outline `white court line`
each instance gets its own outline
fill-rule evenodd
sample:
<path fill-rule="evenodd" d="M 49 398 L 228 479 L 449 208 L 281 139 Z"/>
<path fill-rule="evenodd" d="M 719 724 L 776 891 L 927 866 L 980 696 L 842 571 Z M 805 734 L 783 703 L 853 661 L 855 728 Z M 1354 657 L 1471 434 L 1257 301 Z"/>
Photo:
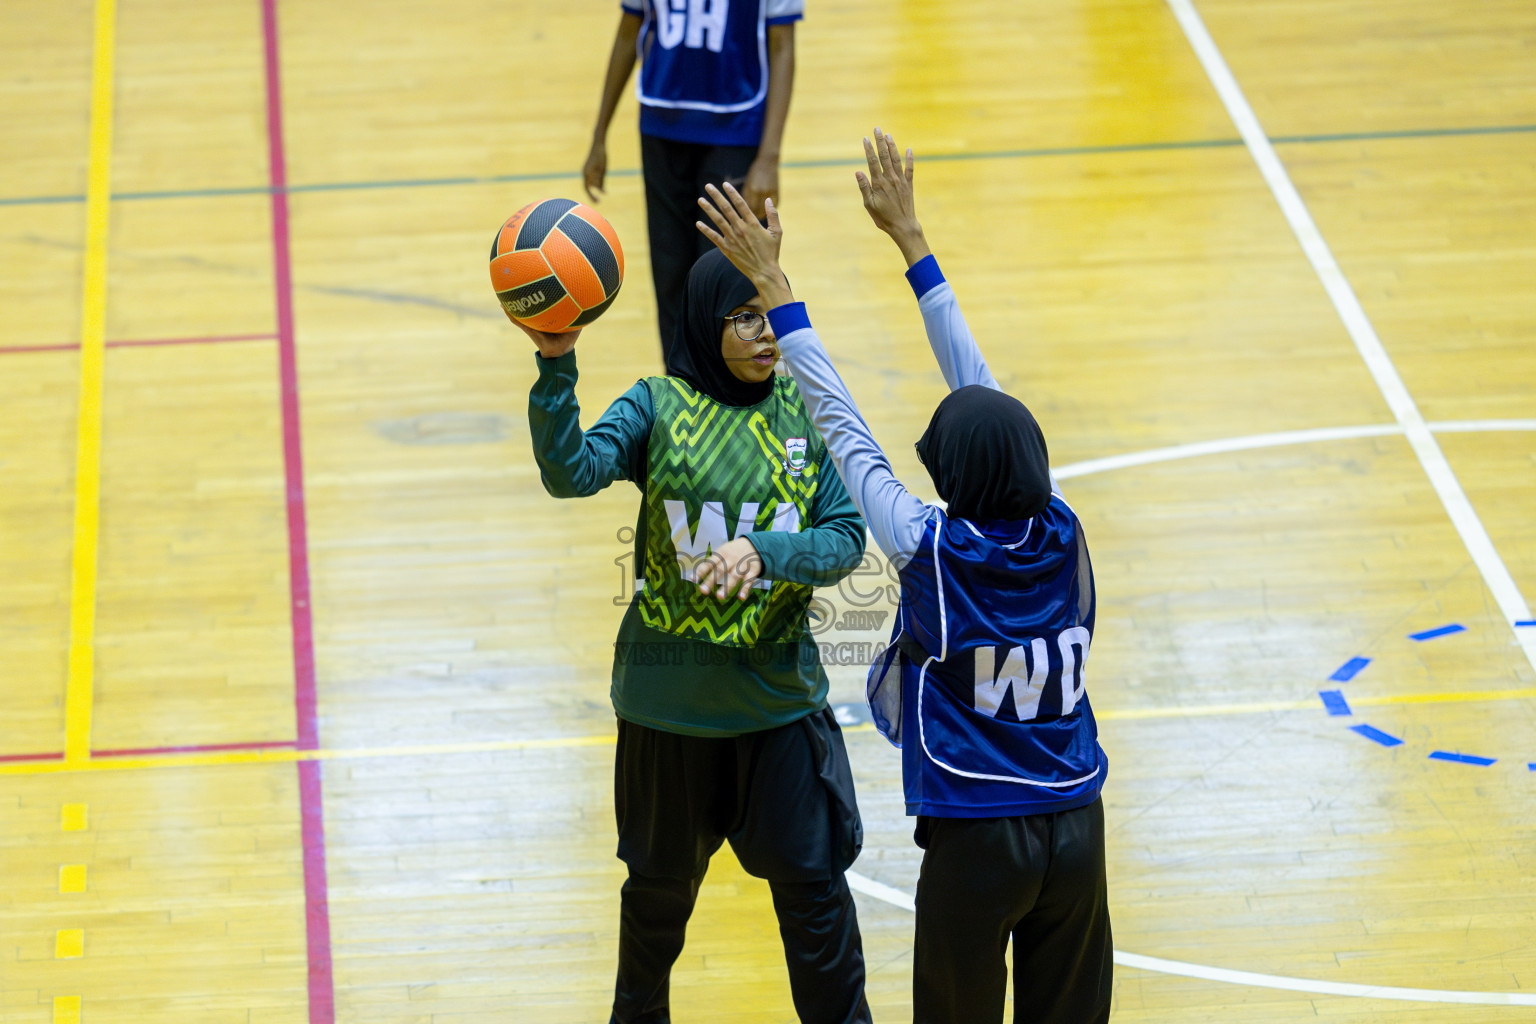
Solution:
<path fill-rule="evenodd" d="M 1166 0 L 1222 101 L 1378 387 L 1416 455 L 1529 662 L 1536 670 L 1536 635 L 1514 628 L 1514 622 L 1531 618 L 1530 609 L 1492 543 L 1359 302 L 1211 36 L 1190 0 Z"/>
<path fill-rule="evenodd" d="M 1536 1006 L 1536 994 L 1419 989 L 1309 980 L 1234 970 L 1115 951 L 1113 961 L 1120 966 L 1160 973 L 1249 986 L 1327 995 L 1419 1002 L 1523 1006 Z M 911 912 L 915 912 L 915 900 L 902 891 L 875 881 L 850 869 L 844 874 L 851 889 Z"/>
<path fill-rule="evenodd" d="M 1324 428 L 1250 435 L 1184 444 L 1086 460 L 1051 469 L 1059 480 L 1114 470 L 1208 455 L 1291 445 L 1383 436 L 1402 436 L 1405 428 L 1395 424 Z M 1536 420 L 1509 419 L 1505 420 L 1449 421 L 1428 423 L 1428 428 L 1435 433 L 1494 432 L 1536 431 Z"/>

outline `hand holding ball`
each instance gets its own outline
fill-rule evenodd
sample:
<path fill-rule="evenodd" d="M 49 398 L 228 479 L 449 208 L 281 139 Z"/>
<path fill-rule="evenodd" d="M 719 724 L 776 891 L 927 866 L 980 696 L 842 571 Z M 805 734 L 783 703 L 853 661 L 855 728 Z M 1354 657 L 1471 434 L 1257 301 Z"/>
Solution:
<path fill-rule="evenodd" d="M 598 318 L 612 303 L 622 282 L 624 263 L 618 236 L 607 220 L 585 205 L 566 199 L 548 199 L 525 206 L 504 223 L 493 240 L 490 259 L 490 275 L 498 300 L 509 317 L 535 331 L 552 334 L 576 331 Z"/>

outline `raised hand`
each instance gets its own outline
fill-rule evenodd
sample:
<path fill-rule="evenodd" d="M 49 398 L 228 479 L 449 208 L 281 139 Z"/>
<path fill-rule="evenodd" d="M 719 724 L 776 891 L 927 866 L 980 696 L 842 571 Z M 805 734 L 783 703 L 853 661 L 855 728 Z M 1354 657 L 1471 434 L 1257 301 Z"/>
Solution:
<path fill-rule="evenodd" d="M 914 157 L 911 148 L 906 149 L 904 164 L 892 136 L 876 127 L 873 142 L 867 136 L 863 142 L 869 172 L 856 171 L 855 176 L 866 210 L 877 228 L 885 232 L 896 242 L 910 266 L 930 253 L 915 211 L 913 192 Z"/>
<path fill-rule="evenodd" d="M 765 199 L 767 226 L 762 225 L 753 214 L 745 199 L 729 182 L 722 189 L 706 184 L 707 197 L 698 199 L 699 206 L 713 224 L 713 228 L 701 221 L 695 224 L 757 288 L 770 309 L 794 300 L 778 261 L 782 230 L 772 199 Z"/>

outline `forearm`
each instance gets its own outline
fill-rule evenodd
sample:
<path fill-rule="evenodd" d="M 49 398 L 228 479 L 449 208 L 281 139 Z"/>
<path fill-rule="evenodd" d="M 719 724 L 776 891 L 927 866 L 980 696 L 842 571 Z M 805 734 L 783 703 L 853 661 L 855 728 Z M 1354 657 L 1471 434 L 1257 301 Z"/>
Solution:
<path fill-rule="evenodd" d="M 758 531 L 747 535 L 763 563 L 762 578 L 818 586 L 831 585 L 844 578 L 860 565 L 864 548 L 864 525 L 849 502 L 843 514 L 817 521 L 811 528 L 792 533 Z"/>
<path fill-rule="evenodd" d="M 641 16 L 625 11 L 622 15 L 608 63 L 596 122 L 593 135 L 596 142 L 605 140 L 611 121 L 636 62 L 636 42 L 641 24 Z"/>
<path fill-rule="evenodd" d="M 593 494 L 619 479 L 638 479 L 640 467 L 636 463 L 648 430 L 648 409 L 643 406 L 634 390 L 617 400 L 589 431 L 583 432 L 579 424 L 580 410 L 574 391 L 577 375 L 574 352 L 554 359 L 535 356 L 540 371 L 529 397 L 529 422 L 533 451 L 546 492 L 557 498 L 581 497 Z"/>
<path fill-rule="evenodd" d="M 930 510 L 898 481 L 883 450 L 878 445 L 799 304 L 770 311 L 784 361 L 793 375 L 819 434 L 824 438 L 840 477 L 879 548 L 892 558 L 906 560 L 917 548 Z"/>
<path fill-rule="evenodd" d="M 757 159 L 771 161 L 776 167 L 780 158 L 782 139 L 792 95 L 795 70 L 795 25 L 790 23 L 769 26 L 767 32 L 769 73 L 768 92 L 765 102 L 763 134 L 758 148 Z"/>
<path fill-rule="evenodd" d="M 935 259 L 926 257 L 910 266 L 906 276 L 917 298 L 929 343 L 946 382 L 951 390 L 970 385 L 979 385 L 1000 390 L 961 312 L 953 290 L 945 279 Z"/>

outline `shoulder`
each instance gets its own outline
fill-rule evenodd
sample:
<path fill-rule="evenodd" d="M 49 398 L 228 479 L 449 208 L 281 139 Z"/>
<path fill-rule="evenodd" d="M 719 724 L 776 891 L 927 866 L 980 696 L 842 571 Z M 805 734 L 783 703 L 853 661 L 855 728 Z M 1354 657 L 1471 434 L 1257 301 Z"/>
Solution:
<path fill-rule="evenodd" d="M 785 375 L 776 377 L 774 397 L 788 415 L 794 419 L 803 422 L 813 438 L 813 443 L 822 444 L 822 439 L 815 430 L 810 412 L 798 385 L 792 376 Z"/>
<path fill-rule="evenodd" d="M 660 400 L 675 397 L 680 398 L 691 404 L 695 403 L 702 398 L 706 398 L 680 377 L 670 376 L 648 376 L 639 381 L 635 387 L 644 387 L 653 399 Z"/>
<path fill-rule="evenodd" d="M 803 18 L 804 12 L 804 0 L 761 0 L 764 18 L 771 24 L 780 24 L 792 22 Z"/>

